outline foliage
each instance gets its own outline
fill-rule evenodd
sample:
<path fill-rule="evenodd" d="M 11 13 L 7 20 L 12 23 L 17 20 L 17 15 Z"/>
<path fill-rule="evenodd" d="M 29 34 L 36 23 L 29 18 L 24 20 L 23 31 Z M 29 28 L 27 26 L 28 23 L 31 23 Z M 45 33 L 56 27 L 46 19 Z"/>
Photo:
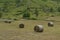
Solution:
<path fill-rule="evenodd" d="M 30 14 L 28 13 L 24 13 L 23 16 L 23 18 L 28 19 L 30 18 Z"/>
<path fill-rule="evenodd" d="M 32 16 L 37 18 L 38 17 L 39 18 L 39 16 L 41 16 L 41 14 L 44 15 L 43 13 L 45 13 L 46 15 L 54 14 L 54 15 L 59 15 L 60 14 L 60 1 L 59 0 L 39 0 L 37 1 L 37 0 L 0 0 L 0 10 L 3 13 L 4 16 L 2 16 L 6 18 L 6 16 L 11 15 L 12 17 L 16 17 L 16 16 L 12 16 L 16 14 L 17 16 L 20 16 L 21 15 L 23 18 L 30 17 Z M 19 13 L 17 11 L 22 11 Z M 27 8 L 27 11 L 26 8 Z M 49 13 L 51 13 L 49 14 Z M 34 15 L 36 15 L 34 16 Z M 28 7 L 28 8 L 27 7 Z M 29 9 L 28 9 L 29 8 Z M 31 15 L 30 15 L 31 14 Z M 11 18 L 11 17 L 10 18 Z"/>
<path fill-rule="evenodd" d="M 0 19 L 2 17 L 2 13 L 0 13 Z"/>

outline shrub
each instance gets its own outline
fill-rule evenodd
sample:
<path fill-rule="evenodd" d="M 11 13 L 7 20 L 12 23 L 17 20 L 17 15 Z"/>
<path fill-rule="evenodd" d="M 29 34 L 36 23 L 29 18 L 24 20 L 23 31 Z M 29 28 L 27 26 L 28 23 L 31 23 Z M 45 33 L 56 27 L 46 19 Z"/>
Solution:
<path fill-rule="evenodd" d="M 23 18 L 25 19 L 29 19 L 30 18 L 30 14 L 29 13 L 25 13 L 24 15 L 23 13 Z"/>
<path fill-rule="evenodd" d="M 32 20 L 37 20 L 37 18 L 29 18 Z"/>

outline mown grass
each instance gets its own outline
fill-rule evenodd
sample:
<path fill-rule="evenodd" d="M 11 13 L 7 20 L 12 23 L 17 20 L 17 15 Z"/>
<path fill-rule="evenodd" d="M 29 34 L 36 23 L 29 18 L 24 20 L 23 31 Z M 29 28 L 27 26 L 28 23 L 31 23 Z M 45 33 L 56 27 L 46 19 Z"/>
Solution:
<path fill-rule="evenodd" d="M 60 40 L 60 22 L 54 22 L 54 27 L 48 27 L 47 25 L 48 21 L 36 20 L 19 20 L 21 21 L 17 21 L 10 23 L 12 24 L 1 22 L 0 23 L 0 40 Z M 33 29 L 35 25 L 37 25 L 38 24 L 42 24 L 44 27 L 44 32 L 40 33 L 38 32 L 34 32 L 34 29 Z M 25 24 L 25 28 L 19 28 L 19 24 L 21 23 L 24 23 Z"/>

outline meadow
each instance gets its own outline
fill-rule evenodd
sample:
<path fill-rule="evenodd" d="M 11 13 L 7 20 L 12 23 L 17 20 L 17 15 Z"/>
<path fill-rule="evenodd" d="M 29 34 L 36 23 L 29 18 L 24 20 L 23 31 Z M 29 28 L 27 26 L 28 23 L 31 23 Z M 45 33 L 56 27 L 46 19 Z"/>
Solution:
<path fill-rule="evenodd" d="M 53 18 L 57 20 L 57 21 L 54 21 L 54 27 L 48 27 L 47 24 L 49 21 L 39 20 L 23 20 L 15 21 L 10 24 L 8 23 L 0 22 L 0 40 L 60 40 L 60 22 L 58 20 L 59 20 L 59 17 L 57 17 Z M 34 30 L 34 26 L 39 24 L 43 25 L 44 29 L 45 30 L 41 33 L 39 32 L 35 32 Z M 24 23 L 25 27 L 23 28 L 19 28 L 19 24 L 21 23 Z"/>

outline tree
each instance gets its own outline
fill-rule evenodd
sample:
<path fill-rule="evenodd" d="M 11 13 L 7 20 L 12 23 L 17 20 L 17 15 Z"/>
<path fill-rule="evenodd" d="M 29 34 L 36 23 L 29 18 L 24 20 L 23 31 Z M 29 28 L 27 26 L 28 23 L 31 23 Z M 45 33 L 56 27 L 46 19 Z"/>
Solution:
<path fill-rule="evenodd" d="M 3 12 L 8 12 L 9 11 L 8 8 L 9 3 L 7 2 L 5 2 L 3 6 Z"/>
<path fill-rule="evenodd" d="M 57 8 L 58 12 L 60 12 L 60 7 Z"/>
<path fill-rule="evenodd" d="M 28 7 L 27 10 L 24 11 L 23 18 L 28 19 L 30 18 L 30 15 Z"/>
<path fill-rule="evenodd" d="M 0 13 L 0 19 L 2 17 L 2 13 Z"/>
<path fill-rule="evenodd" d="M 49 12 L 53 12 L 53 8 L 48 9 L 51 11 Z"/>
<path fill-rule="evenodd" d="M 30 14 L 28 13 L 24 13 L 23 16 L 23 18 L 29 19 L 30 18 Z"/>
<path fill-rule="evenodd" d="M 35 13 L 34 13 L 36 16 L 37 18 L 39 14 L 37 8 L 35 8 Z"/>
<path fill-rule="evenodd" d="M 16 7 L 19 7 L 21 5 L 22 1 L 23 0 L 16 0 Z"/>

